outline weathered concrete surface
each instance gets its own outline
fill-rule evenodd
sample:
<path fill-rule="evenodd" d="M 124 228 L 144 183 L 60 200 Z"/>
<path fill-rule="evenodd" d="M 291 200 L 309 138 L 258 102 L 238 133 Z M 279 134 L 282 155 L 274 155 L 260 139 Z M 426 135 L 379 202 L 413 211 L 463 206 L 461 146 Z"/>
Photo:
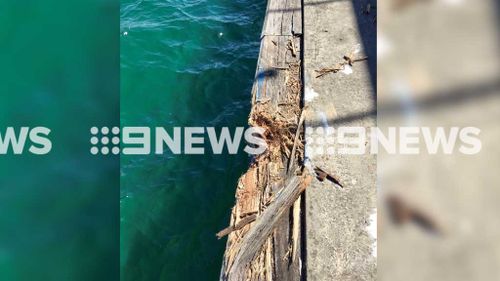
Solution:
<path fill-rule="evenodd" d="M 364 115 L 376 109 L 376 95 L 374 89 L 376 57 L 376 26 L 373 6 L 369 13 L 362 12 L 368 1 L 344 1 L 304 0 L 304 73 L 305 105 L 309 108 L 306 120 L 306 154 L 310 165 L 320 167 L 336 176 L 344 188 L 337 188 L 329 181 L 320 182 L 316 179 L 306 192 L 306 265 L 307 280 L 376 280 L 376 236 L 376 206 L 376 156 L 368 154 L 356 155 L 348 155 L 330 154 L 332 145 L 325 145 L 318 141 L 326 127 L 352 126 L 369 128 L 375 125 L 375 118 L 350 118 L 351 116 Z M 317 78 L 316 69 L 331 68 L 344 61 L 346 54 L 354 59 L 368 56 L 368 61 L 357 62 L 353 64 L 351 74 L 349 68 Z"/>

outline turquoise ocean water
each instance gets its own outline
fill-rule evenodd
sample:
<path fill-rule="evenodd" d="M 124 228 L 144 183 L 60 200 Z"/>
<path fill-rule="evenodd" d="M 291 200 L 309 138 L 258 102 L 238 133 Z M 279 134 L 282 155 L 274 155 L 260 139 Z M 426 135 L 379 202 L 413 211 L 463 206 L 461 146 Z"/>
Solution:
<path fill-rule="evenodd" d="M 58 281 L 119 280 L 119 265 L 117 257 L 119 253 L 119 175 L 120 161 L 118 156 L 104 157 L 94 157 L 89 152 L 89 127 L 94 126 L 105 126 L 119 123 L 119 0 L 60 1 L 56 0 L 32 1 L 1 0 L 0 8 L 0 135 L 9 127 L 13 128 L 43 126 L 51 129 L 52 151 L 46 155 L 32 155 L 25 150 L 22 155 L 15 155 L 11 152 L 0 156 L 0 281 L 24 281 L 43 280 Z"/>
<path fill-rule="evenodd" d="M 123 0 L 120 9 L 121 126 L 147 125 L 153 127 L 196 126 L 233 127 L 246 125 L 250 107 L 250 92 L 259 49 L 259 40 L 266 1 L 236 0 L 183 0 L 151 1 Z M 246 153 L 202 156 L 174 155 L 166 153 L 160 156 L 121 156 L 120 240 L 121 280 L 217 280 L 226 239 L 218 241 L 214 236 L 217 231 L 227 226 L 231 207 L 234 203 L 234 193 L 237 179 L 248 166 L 249 159 Z"/>

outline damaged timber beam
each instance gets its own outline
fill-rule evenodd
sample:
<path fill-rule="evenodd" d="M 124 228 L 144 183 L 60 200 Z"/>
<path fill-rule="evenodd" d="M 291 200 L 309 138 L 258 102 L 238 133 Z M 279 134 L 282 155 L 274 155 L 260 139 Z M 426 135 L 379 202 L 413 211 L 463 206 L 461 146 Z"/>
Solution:
<path fill-rule="evenodd" d="M 242 239 L 237 253 L 230 267 L 228 276 L 230 276 L 235 280 L 246 280 L 247 266 L 253 261 L 271 233 L 273 231 L 277 221 L 283 217 L 283 216 L 297 200 L 301 194 L 310 183 L 311 179 L 311 176 L 298 177 L 299 176 L 293 176 L 287 185 L 280 190 L 274 201 L 270 203 L 269 207 L 264 210 L 259 218 Z"/>
<path fill-rule="evenodd" d="M 302 212 L 300 195 L 310 181 L 310 177 L 300 168 L 304 157 L 303 131 L 301 127 L 302 103 L 302 64 L 301 60 L 302 46 L 302 11 L 301 0 L 268 0 L 268 4 L 261 39 L 260 53 L 252 93 L 252 107 L 249 119 L 250 126 L 265 128 L 264 138 L 268 146 L 266 152 L 254 158 L 247 172 L 239 178 L 236 193 L 236 203 L 232 210 L 229 227 L 218 233 L 218 237 L 228 236 L 220 278 L 225 281 L 281 280 L 300 281 L 302 275 L 301 218 Z"/>

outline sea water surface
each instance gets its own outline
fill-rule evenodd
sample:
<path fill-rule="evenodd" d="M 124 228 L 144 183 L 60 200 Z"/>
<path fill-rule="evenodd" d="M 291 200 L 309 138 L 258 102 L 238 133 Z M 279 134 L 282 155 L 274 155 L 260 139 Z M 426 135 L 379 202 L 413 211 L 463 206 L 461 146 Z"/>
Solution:
<path fill-rule="evenodd" d="M 30 281 L 39 280 L 62 281 L 115 280 L 119 279 L 118 262 L 119 208 L 118 204 L 120 160 L 118 156 L 98 157 L 90 154 L 89 129 L 93 126 L 108 126 L 119 123 L 119 2 L 115 0 L 63 1 L 54 0 L 33 1 L 1 0 L 0 8 L 0 139 L 5 140 L 7 127 L 11 127 L 19 134 L 21 127 L 45 127 L 51 130 L 49 136 L 52 146 L 50 153 L 43 155 L 34 155 L 29 152 L 31 140 L 26 139 L 22 154 L 14 154 L 12 149 L 0 156 L 0 281 Z"/>
<path fill-rule="evenodd" d="M 169 130 L 175 126 L 233 127 L 246 125 L 250 107 L 250 94 L 259 48 L 259 41 L 266 0 L 182 0 L 152 1 L 122 0 L 120 10 L 121 53 L 121 126 L 162 126 Z M 121 156 L 120 241 L 121 280 L 218 280 L 219 273 L 226 240 L 216 240 L 215 233 L 228 225 L 237 179 L 248 166 L 249 158 L 244 152 L 234 155 L 175 155 L 171 154 L 140 156 Z"/>

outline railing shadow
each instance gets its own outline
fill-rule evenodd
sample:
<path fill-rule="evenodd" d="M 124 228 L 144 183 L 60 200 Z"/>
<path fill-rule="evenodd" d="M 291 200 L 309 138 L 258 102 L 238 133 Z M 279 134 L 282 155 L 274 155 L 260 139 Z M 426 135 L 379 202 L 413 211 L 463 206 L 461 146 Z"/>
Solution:
<path fill-rule="evenodd" d="M 354 12 L 357 22 L 359 33 L 365 54 L 368 58 L 367 62 L 368 64 L 368 69 L 370 76 L 370 80 L 372 88 L 373 98 L 373 107 L 377 108 L 377 26 L 376 22 L 377 12 L 376 8 L 377 0 L 353 0 L 352 3 Z"/>
<path fill-rule="evenodd" d="M 447 107 L 460 105 L 474 100 L 488 98 L 496 95 L 500 95 L 500 80 L 492 80 L 471 85 L 467 87 L 460 86 L 454 89 L 438 92 L 433 92 L 422 95 L 426 97 L 415 100 L 413 105 L 416 110 L 425 111 L 440 109 Z M 357 121 L 368 118 L 373 118 L 377 116 L 377 112 L 382 112 L 384 116 L 395 115 L 400 115 L 406 109 L 399 103 L 394 102 L 381 105 L 376 109 L 369 111 L 356 112 L 342 117 L 326 120 L 329 126 L 345 125 Z M 308 126 L 316 127 L 323 126 L 323 120 L 313 120 L 308 122 Z"/>

